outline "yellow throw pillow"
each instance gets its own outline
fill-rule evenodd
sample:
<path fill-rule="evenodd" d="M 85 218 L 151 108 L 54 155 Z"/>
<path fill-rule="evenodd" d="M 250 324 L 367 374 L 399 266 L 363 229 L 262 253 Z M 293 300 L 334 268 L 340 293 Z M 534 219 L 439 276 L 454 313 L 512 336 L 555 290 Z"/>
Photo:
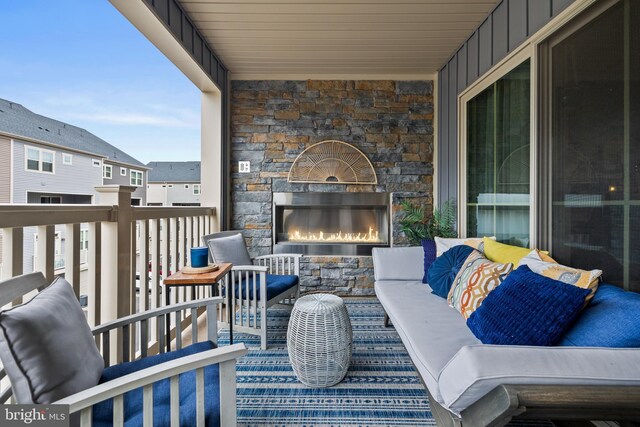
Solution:
<path fill-rule="evenodd" d="M 522 259 L 528 255 L 532 249 L 500 243 L 486 237 L 483 238 L 484 252 L 485 257 L 492 261 L 502 263 L 511 263 L 515 265 L 518 265 Z M 537 251 L 544 262 L 556 262 L 548 254 L 546 251 Z"/>
<path fill-rule="evenodd" d="M 519 265 L 527 265 L 535 273 L 569 284 L 585 289 L 590 289 L 591 293 L 585 300 L 589 301 L 595 293 L 600 282 L 601 270 L 595 269 L 590 271 L 578 269 L 562 265 L 555 262 L 545 262 L 542 256 L 537 250 L 533 250 L 525 257 L 520 260 Z"/>

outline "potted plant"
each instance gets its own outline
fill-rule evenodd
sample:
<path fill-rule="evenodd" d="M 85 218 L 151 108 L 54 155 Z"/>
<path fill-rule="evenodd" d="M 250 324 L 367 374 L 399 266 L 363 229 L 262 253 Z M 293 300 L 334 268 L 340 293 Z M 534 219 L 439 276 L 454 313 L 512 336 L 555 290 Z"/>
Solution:
<path fill-rule="evenodd" d="M 410 243 L 414 245 L 422 245 L 425 253 L 425 273 L 436 258 L 436 247 L 434 239 L 436 237 L 452 238 L 457 236 L 455 229 L 456 217 L 457 213 L 456 208 L 455 201 L 451 200 L 444 202 L 440 208 L 434 208 L 432 216 L 427 216 L 424 206 L 414 204 L 406 199 L 401 202 L 401 209 L 404 214 L 400 222 L 401 230 L 407 237 Z"/>
<path fill-rule="evenodd" d="M 456 206 L 454 200 L 449 200 L 443 203 L 440 208 L 435 208 L 432 215 L 427 217 L 424 206 L 416 205 L 406 199 L 401 202 L 401 209 L 404 215 L 400 221 L 401 229 L 411 243 L 415 245 L 420 245 L 423 240 L 432 240 L 436 237 L 443 237 L 448 238 L 457 237 L 457 233 L 454 228 L 456 220 Z"/>

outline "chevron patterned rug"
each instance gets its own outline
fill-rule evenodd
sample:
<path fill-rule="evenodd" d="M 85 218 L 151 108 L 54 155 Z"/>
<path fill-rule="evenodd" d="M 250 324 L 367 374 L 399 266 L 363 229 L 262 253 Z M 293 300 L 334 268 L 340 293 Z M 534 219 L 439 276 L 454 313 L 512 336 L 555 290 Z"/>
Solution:
<path fill-rule="evenodd" d="M 259 349 L 259 337 L 234 332 L 234 342 L 244 342 L 250 350 L 247 356 L 239 360 L 237 366 L 238 426 L 290 426 L 294 427 L 357 426 L 435 426 L 426 392 L 395 329 L 383 327 L 383 310 L 376 298 L 345 298 L 353 329 L 353 353 L 350 368 L 344 380 L 335 386 L 327 388 L 310 388 L 300 383 L 296 378 L 289 361 L 286 345 L 286 336 L 290 309 L 278 306 L 269 309 L 269 349 L 265 351 Z M 228 334 L 223 331 L 220 340 L 223 345 L 228 343 Z M 553 425 L 536 423 L 521 423 L 512 425 L 527 426 Z"/>

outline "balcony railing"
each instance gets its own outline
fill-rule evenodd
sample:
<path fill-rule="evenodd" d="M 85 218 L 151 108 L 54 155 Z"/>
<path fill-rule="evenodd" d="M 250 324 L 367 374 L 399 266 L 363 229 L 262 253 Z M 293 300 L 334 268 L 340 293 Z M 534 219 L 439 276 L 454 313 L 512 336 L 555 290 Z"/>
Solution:
<path fill-rule="evenodd" d="M 0 205 L 0 231 L 2 242 L 2 280 L 29 272 L 24 270 L 24 248 L 31 243 L 25 237 L 25 230 L 34 230 L 38 235 L 34 271 L 41 271 L 50 282 L 61 270 L 55 266 L 55 232 L 62 229 L 65 238 L 64 259 L 64 275 L 79 298 L 81 292 L 87 296 L 87 321 L 93 326 L 132 314 L 164 305 L 162 294 L 162 280 L 190 262 L 190 247 L 200 245 L 200 237 L 215 231 L 215 209 L 204 207 L 133 207 L 130 202 L 132 187 L 106 186 L 97 189 L 100 194 L 101 205 Z M 131 333 L 130 360 L 141 351 L 142 346 L 152 350 L 157 344 L 160 325 L 150 324 L 146 342 L 141 344 L 139 331 Z M 193 294 L 182 289 L 171 293 L 171 303 L 191 301 Z M 81 224 L 88 226 L 88 246 L 86 258 L 81 259 Z M 195 298 L 208 297 L 209 288 L 196 289 Z M 111 353 L 118 358 L 124 357 L 119 349 L 112 349 Z M 13 301 L 14 305 L 23 301 Z M 81 282 L 81 263 L 83 271 Z"/>

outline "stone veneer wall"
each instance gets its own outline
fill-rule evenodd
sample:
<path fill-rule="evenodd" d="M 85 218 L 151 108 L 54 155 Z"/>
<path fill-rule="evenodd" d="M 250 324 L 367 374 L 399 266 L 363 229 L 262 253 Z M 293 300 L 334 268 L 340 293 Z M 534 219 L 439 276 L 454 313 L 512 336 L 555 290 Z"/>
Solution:
<path fill-rule="evenodd" d="M 231 105 L 232 139 L 232 227 L 243 230 L 252 256 L 272 253 L 272 192 L 393 192 L 393 245 L 404 245 L 407 241 L 399 230 L 396 219 L 400 200 L 410 198 L 431 208 L 433 183 L 433 81 L 232 81 Z M 376 170 L 378 185 L 293 184 L 286 181 L 292 163 L 303 150 L 315 143 L 329 139 L 340 140 L 354 145 L 366 154 Z M 301 266 L 301 285 L 303 291 L 328 291 L 343 295 L 373 295 L 373 271 L 371 257 L 329 257 L 305 256 Z M 238 173 L 239 160 L 251 161 L 251 173 Z"/>

